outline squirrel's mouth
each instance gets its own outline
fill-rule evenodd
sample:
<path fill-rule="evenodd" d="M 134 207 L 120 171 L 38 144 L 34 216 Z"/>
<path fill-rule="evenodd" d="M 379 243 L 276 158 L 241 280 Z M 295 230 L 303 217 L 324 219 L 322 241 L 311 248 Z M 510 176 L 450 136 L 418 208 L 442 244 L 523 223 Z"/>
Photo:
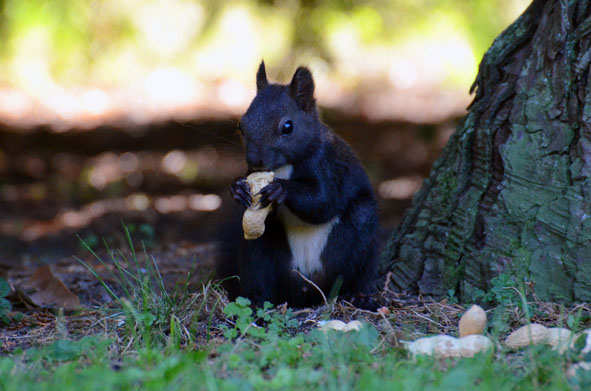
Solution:
<path fill-rule="evenodd" d="M 282 165 L 277 165 L 272 168 L 268 168 L 264 166 L 249 166 L 250 172 L 256 172 L 271 171 L 275 172 L 275 177 L 281 179 L 289 179 L 291 175 L 293 170 L 293 166 L 289 164 L 284 164 Z"/>
<path fill-rule="evenodd" d="M 256 172 L 269 171 L 273 171 L 275 170 L 270 170 L 263 166 L 251 166 L 249 167 L 251 171 L 252 172 Z"/>
<path fill-rule="evenodd" d="M 275 171 L 285 166 L 285 164 L 278 164 L 273 166 L 265 165 L 249 166 L 250 171 L 253 172 L 273 171 Z"/>

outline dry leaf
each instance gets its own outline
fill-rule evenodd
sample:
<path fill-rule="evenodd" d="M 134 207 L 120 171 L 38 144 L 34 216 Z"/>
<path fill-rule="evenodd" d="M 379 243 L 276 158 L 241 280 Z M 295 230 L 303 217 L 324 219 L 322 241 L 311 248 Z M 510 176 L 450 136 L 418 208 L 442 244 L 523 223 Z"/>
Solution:
<path fill-rule="evenodd" d="M 80 306 L 80 299 L 74 294 L 64 285 L 62 281 L 53 274 L 49 266 L 45 265 L 37 268 L 26 284 L 25 289 L 20 289 L 18 294 L 25 295 L 24 299 L 37 306 L 44 307 L 62 307 L 67 310 L 75 309 Z"/>

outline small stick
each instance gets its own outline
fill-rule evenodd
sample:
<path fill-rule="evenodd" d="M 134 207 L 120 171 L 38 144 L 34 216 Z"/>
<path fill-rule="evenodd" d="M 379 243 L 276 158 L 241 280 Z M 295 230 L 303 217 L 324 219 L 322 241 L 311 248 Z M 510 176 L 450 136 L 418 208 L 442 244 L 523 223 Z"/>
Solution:
<path fill-rule="evenodd" d="M 387 291 L 390 289 L 388 289 L 391 279 L 392 273 L 389 271 L 387 274 L 384 282 L 383 291 Z"/>
<path fill-rule="evenodd" d="M 318 290 L 318 291 L 321 295 L 326 306 L 328 307 L 329 305 L 327 300 L 326 297 L 321 289 L 312 281 L 306 277 L 299 271 L 296 269 L 292 269 L 292 271 L 294 271 L 304 280 Z"/>
<path fill-rule="evenodd" d="M 422 315 L 417 312 L 413 310 L 411 310 L 415 315 L 416 316 L 434 324 L 441 328 L 444 328 L 442 324 L 431 319 Z"/>

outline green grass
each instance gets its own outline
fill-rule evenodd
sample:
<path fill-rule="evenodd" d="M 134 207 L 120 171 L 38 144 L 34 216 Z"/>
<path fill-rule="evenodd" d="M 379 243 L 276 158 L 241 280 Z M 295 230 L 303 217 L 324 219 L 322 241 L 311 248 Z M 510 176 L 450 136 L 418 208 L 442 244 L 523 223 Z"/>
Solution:
<path fill-rule="evenodd" d="M 14 353 L 0 360 L 0 390 L 7 390 L 209 390 L 267 390 L 271 389 L 342 390 L 495 390 L 571 390 L 565 375 L 567 358 L 545 348 L 534 348 L 509 362 L 504 354 L 482 354 L 470 359 L 440 361 L 429 358 L 420 358 L 415 362 L 402 350 L 383 343 L 383 337 L 372 325 L 366 324 L 361 331 L 344 334 L 336 331 L 325 333 L 315 329 L 307 333 L 294 333 L 293 319 L 269 309 L 258 314 L 270 316 L 267 329 L 238 325 L 253 315 L 241 316 L 236 323 L 237 332 L 232 339 L 212 342 L 197 349 L 167 349 L 162 346 L 141 348 L 123 357 L 118 357 L 111 349 L 113 340 L 101 335 L 86 337 L 78 341 L 58 340 L 48 345 Z M 589 376 L 580 383 L 580 390 L 590 389 L 591 380 Z M 231 302 L 228 306 L 241 307 Z"/>
<path fill-rule="evenodd" d="M 223 295 L 218 286 L 208 282 L 192 293 L 186 283 L 168 293 L 155 260 L 144 253 L 143 259 L 136 254 L 128 230 L 124 227 L 129 249 L 112 253 L 111 260 L 105 261 L 89 248 L 99 261 L 112 270 L 110 278 L 101 277 L 88 263 L 81 261 L 114 298 L 111 308 L 100 308 L 103 326 L 77 334 L 67 332 L 67 318 L 60 312 L 55 321 L 62 324 L 48 341 L 24 350 L 19 348 L 0 359 L 0 390 L 39 391 L 47 390 L 74 391 L 99 390 L 325 390 L 489 390 L 493 391 L 516 390 L 591 390 L 591 373 L 568 380 L 565 373 L 568 366 L 581 358 L 573 353 L 561 355 L 544 346 L 537 346 L 518 352 L 500 350 L 480 354 L 473 358 L 439 360 L 428 357 L 411 358 L 399 344 L 393 327 L 400 324 L 396 312 L 374 324 L 365 322 L 362 330 L 345 333 L 338 331 L 324 332 L 313 326 L 316 320 L 335 316 L 334 308 L 307 313 L 305 317 L 285 307 L 275 308 L 267 303 L 262 309 L 252 310 L 249 300 L 241 298 L 222 307 Z M 501 322 L 492 318 L 492 335 L 498 335 L 496 323 Z M 501 347 L 496 336 L 495 346 Z"/>

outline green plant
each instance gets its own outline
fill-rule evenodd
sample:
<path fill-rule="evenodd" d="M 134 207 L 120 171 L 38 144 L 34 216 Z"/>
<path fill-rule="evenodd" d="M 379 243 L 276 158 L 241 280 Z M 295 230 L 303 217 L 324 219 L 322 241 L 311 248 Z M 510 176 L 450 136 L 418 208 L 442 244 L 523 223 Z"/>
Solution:
<path fill-rule="evenodd" d="M 230 340 L 237 338 L 238 336 L 262 339 L 274 336 L 281 336 L 290 330 L 298 326 L 297 320 L 293 318 L 293 312 L 288 308 L 284 315 L 273 309 L 273 305 L 269 302 L 265 302 L 262 308 L 256 309 L 256 316 L 253 315 L 253 311 L 250 300 L 242 297 L 238 297 L 235 302 L 231 302 L 226 305 L 223 311 L 225 315 L 234 319 L 233 328 L 226 325 L 221 326 L 224 331 L 224 336 Z M 266 328 L 256 324 L 264 321 Z"/>
<path fill-rule="evenodd" d="M 85 248 L 89 247 L 93 249 L 97 249 L 100 243 L 99 237 L 97 235 L 93 234 L 89 234 L 84 237 L 84 239 L 80 241 L 79 245 L 81 249 L 85 249 Z"/>
<path fill-rule="evenodd" d="M 456 293 L 455 289 L 449 289 L 447 292 L 447 299 L 450 304 L 455 304 L 459 303 L 459 301 L 455 294 L 457 294 Z"/>
<path fill-rule="evenodd" d="M 151 224 L 143 223 L 138 226 L 134 224 L 126 224 L 128 230 L 130 235 L 134 235 L 136 238 L 139 237 L 144 245 L 149 248 L 154 246 L 156 243 L 155 238 L 156 240 L 156 233 L 154 228 Z"/>
<path fill-rule="evenodd" d="M 125 322 L 127 337 L 138 343 L 138 347 L 150 347 L 155 343 L 157 347 L 162 344 L 176 348 L 181 346 L 194 344 L 192 333 L 189 330 L 191 321 L 198 318 L 193 309 L 200 299 L 199 312 L 203 309 L 204 301 L 208 299 L 209 290 L 216 289 L 215 284 L 207 283 L 203 294 L 191 294 L 189 289 L 190 272 L 181 283 L 176 285 L 172 293 L 167 290 L 156 260 L 147 253 L 145 246 L 142 242 L 143 260 L 137 254 L 128 227 L 123 223 L 123 228 L 128 247 L 128 254 L 120 250 L 112 251 L 105 240 L 104 244 L 110 258 L 109 262 L 104 261 L 85 241 L 79 238 L 84 246 L 109 272 L 111 280 L 115 282 L 114 287 L 110 284 L 88 263 L 77 257 L 76 258 L 102 285 L 118 304 L 117 309 L 122 310 L 125 315 Z"/>
<path fill-rule="evenodd" d="M 521 354 L 507 354 L 503 352 L 481 354 L 471 358 L 439 360 L 429 357 L 410 358 L 403 349 L 390 346 L 384 342 L 384 334 L 368 323 L 361 330 L 345 333 L 334 330 L 323 332 L 315 328 L 305 331 L 295 328 L 296 324 L 292 316 L 268 305 L 256 310 L 251 309 L 247 300 L 240 299 L 227 305 L 225 311 L 236 325 L 237 336 L 225 341 L 221 340 L 202 346 L 201 350 L 185 349 L 164 349 L 155 346 L 138 349 L 137 354 L 118 357 L 113 349 L 113 341 L 100 335 L 84 338 L 79 341 L 57 340 L 44 347 L 33 348 L 0 358 L 0 390 L 38 391 L 95 389 L 118 390 L 249 390 L 291 389 L 300 390 L 381 390 L 408 391 L 423 390 L 568 391 L 577 385 L 581 391 L 589 388 L 590 382 L 584 373 L 569 381 L 564 374 L 570 360 L 545 346 L 537 346 Z M 251 321 L 262 322 L 261 333 L 254 335 L 248 329 Z"/>
<path fill-rule="evenodd" d="M 0 277 L 0 320 L 6 324 L 10 322 L 10 319 L 8 315 L 12 309 L 11 304 L 5 297 L 10 293 L 10 287 L 6 281 L 6 280 Z"/>
<path fill-rule="evenodd" d="M 522 288 L 523 291 L 524 284 L 519 282 L 509 273 L 504 273 L 492 278 L 490 282 L 491 288 L 486 292 L 478 288 L 472 288 L 469 297 L 465 298 L 466 300 L 484 304 L 490 306 L 494 305 L 509 306 L 518 305 L 516 306 L 521 306 L 521 300 L 515 300 L 517 295 L 516 293 L 518 288 Z"/>

